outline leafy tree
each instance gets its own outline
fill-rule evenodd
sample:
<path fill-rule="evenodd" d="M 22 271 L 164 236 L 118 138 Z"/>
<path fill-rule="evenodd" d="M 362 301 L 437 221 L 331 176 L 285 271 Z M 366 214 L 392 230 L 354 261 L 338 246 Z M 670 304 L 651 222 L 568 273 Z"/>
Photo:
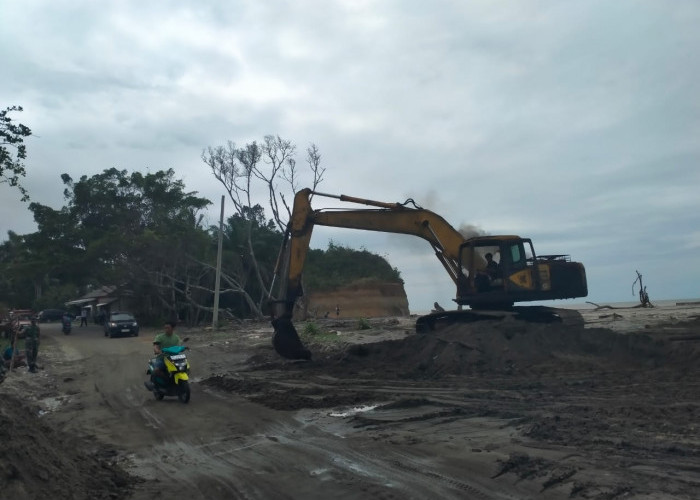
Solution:
<path fill-rule="evenodd" d="M 199 212 L 211 202 L 185 190 L 182 180 L 175 180 L 173 169 L 145 174 L 112 168 L 91 177 L 83 176 L 76 182 L 68 175 L 61 175 L 65 186 L 64 194 L 67 204 L 60 211 L 35 203 L 29 204 L 40 231 L 27 240 L 35 254 L 44 257 L 34 263 L 36 270 L 53 279 L 66 273 L 83 286 L 89 284 L 121 284 L 143 299 L 140 303 L 143 316 L 156 320 L 175 315 L 192 315 L 188 307 L 198 305 L 189 294 L 190 285 L 199 285 L 201 270 L 192 264 L 192 255 L 203 259 L 209 244 L 209 236 L 201 224 L 202 218 Z"/>
<path fill-rule="evenodd" d="M 19 182 L 20 178 L 26 176 L 25 168 L 22 162 L 26 157 L 26 147 L 24 144 L 24 138 L 30 136 L 32 133 L 30 129 L 21 123 L 15 123 L 8 114 L 15 111 L 20 112 L 24 109 L 18 106 L 12 106 L 0 111 L 0 183 L 6 183 L 13 187 L 17 187 L 22 195 L 22 201 L 27 201 L 29 198 L 27 191 Z"/>
<path fill-rule="evenodd" d="M 315 249 L 309 250 L 305 267 L 304 278 L 306 286 L 309 290 L 322 291 L 334 290 L 360 280 L 374 280 L 386 282 L 403 283 L 399 272 L 397 268 L 392 268 L 385 258 L 364 249 L 357 250 L 335 244 L 330 242 L 326 251 Z"/>
<path fill-rule="evenodd" d="M 93 285 L 118 285 L 135 297 L 136 312 L 144 322 L 158 322 L 175 315 L 193 325 L 211 317 L 215 281 L 218 228 L 203 228 L 201 211 L 211 202 L 186 190 L 171 170 L 147 174 L 111 168 L 91 177 L 83 176 L 77 181 L 63 174 L 65 205 L 58 210 L 36 203 L 28 205 L 38 226 L 38 232 L 22 236 L 9 232 L 9 240 L 0 244 L 0 300 L 13 307 L 45 308 L 63 303 Z M 282 230 L 291 211 L 280 185 L 295 190 L 297 176 L 291 143 L 268 136 L 260 149 L 253 143 L 238 151 L 230 142 L 229 149 L 211 150 L 209 159 L 213 169 L 227 185 L 236 208 L 224 227 L 221 307 L 236 317 L 261 317 L 283 236 Z M 310 250 L 305 273 L 311 289 L 328 289 L 371 277 L 385 281 L 400 280 L 398 272 L 379 256 L 330 244 L 328 250 Z M 271 201 L 273 218 L 267 220 L 264 207 L 253 202 L 253 181 L 263 181 Z M 313 188 L 320 182 L 323 172 L 317 150 L 312 147 L 307 150 Z M 263 164 L 269 165 L 271 171 L 263 170 Z"/>
<path fill-rule="evenodd" d="M 8 239 L 0 245 L 0 292 L 3 302 L 7 303 L 10 308 L 30 308 L 34 298 L 34 292 L 32 278 L 32 268 L 31 263 L 32 259 L 31 250 L 27 248 L 25 236 L 20 235 L 8 230 Z"/>
<path fill-rule="evenodd" d="M 57 307 L 64 308 L 63 304 L 76 298 L 80 293 L 79 288 L 71 283 L 67 283 L 51 282 L 46 286 L 45 291 L 40 298 L 34 300 L 32 308 L 37 312 L 46 309 Z"/>

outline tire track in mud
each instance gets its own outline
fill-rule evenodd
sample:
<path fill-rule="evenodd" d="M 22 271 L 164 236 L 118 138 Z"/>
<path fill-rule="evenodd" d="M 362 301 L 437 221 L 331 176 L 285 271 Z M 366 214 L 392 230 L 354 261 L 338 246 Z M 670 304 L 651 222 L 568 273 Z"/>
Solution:
<path fill-rule="evenodd" d="M 361 412 L 355 413 L 342 424 L 328 424 L 312 418 L 313 424 L 332 434 L 345 438 L 351 435 L 356 438 L 359 429 L 369 427 L 374 431 L 386 427 L 392 427 L 409 422 L 424 422 L 453 417 L 467 418 L 467 412 L 462 410 L 465 405 L 465 391 L 461 388 L 437 388 L 433 386 L 419 387 L 414 380 L 402 384 L 394 379 L 389 386 L 363 379 L 345 379 L 334 385 L 329 383 L 328 376 L 307 379 L 307 386 L 314 386 L 312 393 L 325 392 L 341 393 L 345 390 L 376 395 L 371 401 L 383 400 L 385 404 L 380 404 L 366 413 Z M 502 490 L 502 485 L 493 484 L 492 488 L 480 486 L 466 480 L 454 477 L 434 469 L 427 462 L 412 459 L 408 453 L 402 454 L 391 452 L 386 456 L 372 454 L 343 451 L 340 457 L 336 448 L 332 453 L 333 463 L 355 474 L 369 470 L 375 470 L 376 479 L 389 478 L 394 488 L 401 490 L 411 498 L 435 498 L 436 491 L 440 491 L 446 498 L 508 499 L 515 500 L 522 497 L 492 490 Z M 293 380 L 274 380 L 269 383 L 280 387 L 279 392 L 286 392 L 299 385 Z M 342 414 L 342 406 L 318 411 L 322 413 L 332 414 L 334 410 Z M 385 413 L 392 413 L 391 417 L 384 417 Z M 474 398 L 467 403 L 474 404 Z M 417 491 L 424 491 L 419 497 Z"/>
<path fill-rule="evenodd" d="M 449 420 L 466 429 L 478 417 L 501 418 L 518 438 L 503 448 L 517 451 L 499 459 L 503 468 L 502 482 L 527 480 L 536 493 L 538 486 L 554 498 L 567 492 L 599 498 L 624 492 L 634 495 L 653 491 L 682 496 L 700 485 L 700 479 L 690 462 L 699 455 L 697 435 L 691 423 L 700 420 L 696 381 L 682 374 L 697 372 L 697 351 L 657 341 L 644 334 L 625 336 L 599 330 L 564 337 L 565 332 L 540 330 L 537 337 L 520 340 L 522 363 L 486 365 L 491 371 L 477 374 L 458 367 L 464 360 L 439 344 L 437 351 L 431 343 L 419 356 L 413 351 L 401 367 L 404 346 L 360 350 L 355 358 L 330 357 L 313 365 L 295 366 L 269 362 L 235 374 L 237 381 L 229 389 L 265 406 L 291 411 L 328 409 L 342 414 L 342 409 L 373 404 L 375 408 L 343 424 L 330 424 L 329 429 L 345 437 L 358 437 L 350 428 L 369 430 L 376 439 L 408 446 L 430 438 L 430 432 Z M 419 461 L 417 465 L 399 460 L 385 465 L 387 474 L 401 475 L 401 469 L 418 476 L 422 471 L 436 482 L 463 488 L 467 496 L 494 495 L 488 490 L 469 492 L 470 482 L 460 481 L 437 466 L 435 476 Z M 415 371 L 417 361 L 439 357 L 456 368 L 448 372 L 435 366 L 425 376 Z M 516 348 L 501 339 L 491 347 L 498 360 L 512 357 L 500 354 Z M 676 468 L 686 477 L 667 481 L 662 478 Z M 538 340 L 542 345 L 526 346 L 525 340 Z M 523 353 L 533 352 L 536 363 L 532 363 Z M 441 442 L 426 442 L 426 449 Z M 410 435 L 422 436 L 415 442 Z"/>
<path fill-rule="evenodd" d="M 515 497 L 510 495 L 505 496 L 500 494 L 489 494 L 482 489 L 461 480 L 449 477 L 434 471 L 425 471 L 423 465 L 416 464 L 408 457 L 405 456 L 400 459 L 392 460 L 390 463 L 396 468 L 407 471 L 413 475 L 421 475 L 432 481 L 442 484 L 446 484 L 455 489 L 470 495 L 466 498 L 476 498 L 484 500 L 491 500 L 504 499 L 519 500 Z"/>
<path fill-rule="evenodd" d="M 179 494 L 191 497 L 208 498 L 265 498 L 236 480 L 237 463 L 230 458 L 235 454 L 234 450 L 222 447 L 220 438 L 212 443 L 194 443 L 188 440 L 168 438 L 164 441 L 151 447 L 150 453 L 132 457 L 133 467 L 132 472 L 147 480 L 159 482 L 165 480 L 176 485 Z M 160 489 L 157 483 L 151 489 Z"/>
<path fill-rule="evenodd" d="M 362 486 L 354 485 L 366 494 L 370 492 L 382 498 L 390 498 L 433 499 L 438 497 L 445 498 L 476 498 L 484 500 L 517 500 L 514 496 L 490 493 L 476 485 L 434 470 L 425 460 L 420 461 L 408 455 L 389 450 L 386 455 L 368 451 L 363 440 L 357 442 L 344 440 L 339 442 L 336 437 L 319 427 L 313 438 L 304 440 L 303 448 L 321 457 L 326 456 L 327 466 L 321 468 L 315 475 L 320 476 L 325 474 L 337 482 L 363 483 Z M 297 441 L 295 447 L 302 445 Z"/>

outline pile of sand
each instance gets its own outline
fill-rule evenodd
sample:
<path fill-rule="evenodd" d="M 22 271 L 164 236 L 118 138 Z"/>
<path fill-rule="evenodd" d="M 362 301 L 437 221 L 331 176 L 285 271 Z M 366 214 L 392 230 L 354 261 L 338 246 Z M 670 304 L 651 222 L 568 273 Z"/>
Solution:
<path fill-rule="evenodd" d="M 646 334 L 621 334 L 602 328 L 571 327 L 555 324 L 542 324 L 513 321 L 483 321 L 474 323 L 451 326 L 430 334 L 408 336 L 404 339 L 350 346 L 340 353 L 331 353 L 317 358 L 316 362 L 328 369 L 332 365 L 341 365 L 343 371 L 381 371 L 401 377 L 437 377 L 451 375 L 513 374 L 557 369 L 557 365 L 565 364 L 568 370 L 572 364 L 585 365 L 609 364 L 610 366 L 646 369 L 667 366 L 686 366 L 691 370 L 697 370 L 700 365 L 700 353 L 695 343 L 690 346 L 658 339 Z"/>
<path fill-rule="evenodd" d="M 46 424 L 39 415 L 37 408 L 15 395 L 3 393 L 0 409 L 0 445 L 2 449 L 0 456 L 0 498 L 7 499 L 63 500 L 74 499 L 120 499 L 129 496 L 132 478 L 113 462 L 117 454 L 112 451 L 105 451 L 104 447 L 93 446 L 90 442 L 55 430 Z"/>

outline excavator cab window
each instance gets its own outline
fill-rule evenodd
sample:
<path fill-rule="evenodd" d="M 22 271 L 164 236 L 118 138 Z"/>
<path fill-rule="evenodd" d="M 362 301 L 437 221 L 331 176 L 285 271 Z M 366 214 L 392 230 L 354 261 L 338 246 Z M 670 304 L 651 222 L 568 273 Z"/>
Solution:
<path fill-rule="evenodd" d="M 510 261 L 513 268 L 521 268 L 526 266 L 526 262 L 523 250 L 522 244 L 520 243 L 513 244 L 509 246 Z"/>
<path fill-rule="evenodd" d="M 488 274 L 491 279 L 496 279 L 499 272 L 499 264 L 501 259 L 500 254 L 500 248 L 497 246 L 485 246 L 483 247 L 477 247 L 476 250 L 479 253 L 485 264 L 479 271 Z"/>
<path fill-rule="evenodd" d="M 507 248 L 506 252 L 508 256 L 509 266 L 514 270 L 518 270 L 533 266 L 535 263 L 535 256 L 531 241 L 528 239 L 521 239 L 507 244 Z"/>
<path fill-rule="evenodd" d="M 478 293 L 488 291 L 502 286 L 502 278 L 501 267 L 502 259 L 501 246 L 500 242 L 489 238 L 488 240 L 472 241 L 462 247 L 461 252 L 461 265 L 462 273 L 470 289 L 474 290 Z"/>

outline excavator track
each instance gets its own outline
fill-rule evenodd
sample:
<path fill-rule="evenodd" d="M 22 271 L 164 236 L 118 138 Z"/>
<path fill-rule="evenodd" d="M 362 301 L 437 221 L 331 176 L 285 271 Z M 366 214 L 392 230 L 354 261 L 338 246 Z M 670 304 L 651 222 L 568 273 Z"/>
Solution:
<path fill-rule="evenodd" d="M 471 323 L 481 321 L 500 321 L 510 318 L 517 321 L 523 321 L 531 323 L 557 323 L 580 328 L 584 323 L 583 317 L 578 311 L 571 309 L 552 308 L 543 306 L 519 306 L 505 310 L 473 309 L 436 312 L 419 317 L 416 323 L 416 332 L 420 334 L 427 334 L 455 324 Z"/>

